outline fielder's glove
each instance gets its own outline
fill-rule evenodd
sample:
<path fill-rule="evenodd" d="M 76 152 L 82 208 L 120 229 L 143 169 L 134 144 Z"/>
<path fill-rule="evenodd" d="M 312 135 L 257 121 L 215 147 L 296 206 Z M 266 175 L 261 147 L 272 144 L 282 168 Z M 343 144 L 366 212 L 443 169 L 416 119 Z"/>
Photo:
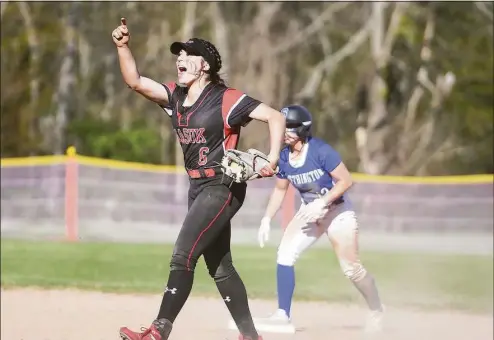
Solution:
<path fill-rule="evenodd" d="M 233 149 L 225 150 L 225 154 L 222 160 L 221 165 L 224 174 L 232 178 L 235 182 L 240 183 L 263 177 L 261 170 L 266 166 L 270 167 L 270 162 L 267 156 L 263 153 L 255 149 L 249 149 L 245 152 Z M 275 173 L 278 172 L 276 168 Z"/>

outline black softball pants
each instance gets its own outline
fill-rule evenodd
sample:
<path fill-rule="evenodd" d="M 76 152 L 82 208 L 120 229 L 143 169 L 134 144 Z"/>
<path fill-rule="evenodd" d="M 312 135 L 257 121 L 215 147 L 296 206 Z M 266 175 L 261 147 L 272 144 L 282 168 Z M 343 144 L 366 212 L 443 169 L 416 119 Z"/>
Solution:
<path fill-rule="evenodd" d="M 202 254 L 210 275 L 215 281 L 218 289 L 241 333 L 253 339 L 257 339 L 257 333 L 254 326 L 248 303 L 246 289 L 241 279 L 233 266 L 230 246 L 231 242 L 231 220 L 243 205 L 246 193 L 246 184 L 233 183 L 230 187 L 221 183 L 221 177 L 217 178 L 199 179 L 191 179 L 189 193 L 189 209 L 175 244 L 170 265 L 170 274 L 159 313 L 157 318 L 165 318 L 173 323 L 186 301 L 192 288 L 195 267 L 199 258 Z"/>

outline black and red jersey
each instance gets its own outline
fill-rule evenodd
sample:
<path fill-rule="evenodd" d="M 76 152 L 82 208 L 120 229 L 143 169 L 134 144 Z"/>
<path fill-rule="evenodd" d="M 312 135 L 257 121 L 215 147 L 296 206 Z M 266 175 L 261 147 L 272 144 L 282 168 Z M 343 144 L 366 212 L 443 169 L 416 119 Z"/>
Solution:
<path fill-rule="evenodd" d="M 209 83 L 192 106 L 188 107 L 183 106 L 187 93 L 187 88 L 179 86 L 173 82 L 163 84 L 168 94 L 169 102 L 167 108 L 163 107 L 172 120 L 173 127 L 176 132 L 184 154 L 184 166 L 189 170 L 203 168 L 216 167 L 224 155 L 224 150 L 237 148 L 241 128 L 251 121 L 249 115 L 261 102 L 248 96 L 240 91 L 221 84 Z"/>

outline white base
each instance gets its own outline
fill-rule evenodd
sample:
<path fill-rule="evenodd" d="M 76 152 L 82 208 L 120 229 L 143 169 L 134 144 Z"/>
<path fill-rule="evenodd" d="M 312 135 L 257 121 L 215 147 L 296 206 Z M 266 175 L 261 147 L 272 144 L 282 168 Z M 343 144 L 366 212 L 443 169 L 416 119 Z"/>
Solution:
<path fill-rule="evenodd" d="M 288 325 L 277 325 L 259 324 L 255 323 L 256 330 L 260 332 L 266 333 L 287 334 L 292 334 L 296 333 L 296 330 L 294 326 L 290 324 Z M 228 324 L 228 329 L 233 330 L 238 330 L 237 326 L 233 320 L 230 320 Z"/>

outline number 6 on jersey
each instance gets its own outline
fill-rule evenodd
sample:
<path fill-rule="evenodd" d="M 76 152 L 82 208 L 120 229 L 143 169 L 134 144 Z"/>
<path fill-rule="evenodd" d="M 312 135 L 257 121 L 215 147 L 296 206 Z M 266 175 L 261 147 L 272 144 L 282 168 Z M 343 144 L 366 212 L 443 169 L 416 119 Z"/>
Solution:
<path fill-rule="evenodd" d="M 203 166 L 207 164 L 208 158 L 207 160 L 207 155 L 209 152 L 209 148 L 207 147 L 201 147 L 199 151 L 199 155 L 198 164 L 199 166 Z"/>

